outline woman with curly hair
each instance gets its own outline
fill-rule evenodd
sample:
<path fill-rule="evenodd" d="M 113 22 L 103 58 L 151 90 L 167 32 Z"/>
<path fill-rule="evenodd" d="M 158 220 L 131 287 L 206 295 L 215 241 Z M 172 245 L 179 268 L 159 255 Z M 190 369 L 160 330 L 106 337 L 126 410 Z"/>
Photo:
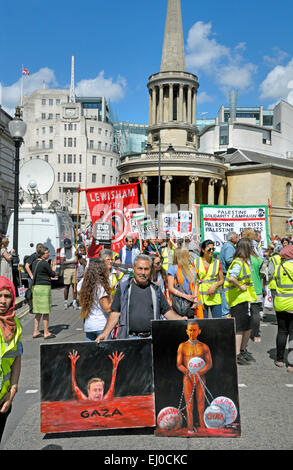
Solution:
<path fill-rule="evenodd" d="M 111 288 L 109 282 L 109 269 L 104 260 L 99 258 L 90 262 L 90 263 L 85 273 L 81 287 L 79 291 L 79 300 L 81 307 L 81 317 L 84 321 L 84 329 L 87 341 L 95 341 L 97 337 L 103 330 L 108 318 L 112 301 L 111 294 Z"/>

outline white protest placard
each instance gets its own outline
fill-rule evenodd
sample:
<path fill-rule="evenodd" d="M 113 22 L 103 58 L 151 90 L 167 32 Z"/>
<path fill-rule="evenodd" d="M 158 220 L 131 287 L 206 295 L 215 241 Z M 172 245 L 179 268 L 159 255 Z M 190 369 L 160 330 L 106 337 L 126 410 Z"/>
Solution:
<path fill-rule="evenodd" d="M 177 227 L 178 232 L 182 235 L 188 235 L 192 233 L 193 225 L 193 215 L 192 211 L 179 211 L 178 214 L 178 229 Z"/>
<path fill-rule="evenodd" d="M 201 231 L 202 241 L 207 240 L 214 240 L 216 252 L 219 252 L 222 246 L 227 240 L 227 234 L 230 232 L 236 232 L 239 236 L 244 229 L 248 228 L 252 228 L 261 232 L 261 243 L 263 248 L 267 248 L 269 240 L 268 217 L 268 205 L 258 206 L 224 206 L 202 205 L 200 207 L 201 221 Z"/>
<path fill-rule="evenodd" d="M 151 239 L 156 238 L 156 228 L 154 223 L 150 216 L 147 216 L 143 218 L 138 218 L 137 221 L 138 226 L 140 235 L 142 240 Z"/>
<path fill-rule="evenodd" d="M 177 212 L 175 213 L 164 213 L 162 217 L 163 219 L 163 231 L 166 232 L 177 232 L 178 224 L 178 214 Z"/>

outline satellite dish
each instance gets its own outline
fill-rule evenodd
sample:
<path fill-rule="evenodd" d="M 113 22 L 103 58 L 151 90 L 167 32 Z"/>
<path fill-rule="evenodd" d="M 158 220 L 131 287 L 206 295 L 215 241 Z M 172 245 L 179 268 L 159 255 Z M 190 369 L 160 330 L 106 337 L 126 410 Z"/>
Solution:
<path fill-rule="evenodd" d="M 25 163 L 24 163 L 20 170 L 20 184 L 22 188 L 26 193 L 30 193 L 37 190 L 40 195 L 45 194 L 49 192 L 52 187 L 54 183 L 55 177 L 54 171 L 50 164 L 43 160 L 39 159 L 33 159 Z"/>

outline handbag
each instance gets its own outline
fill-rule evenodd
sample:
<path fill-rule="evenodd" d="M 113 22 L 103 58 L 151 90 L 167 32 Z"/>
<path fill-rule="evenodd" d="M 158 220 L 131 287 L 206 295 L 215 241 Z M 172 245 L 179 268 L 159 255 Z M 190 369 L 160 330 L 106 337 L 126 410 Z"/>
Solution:
<path fill-rule="evenodd" d="M 36 266 L 35 270 L 33 274 L 33 281 L 32 286 L 27 289 L 25 293 L 25 298 L 30 306 L 30 313 L 34 313 L 32 311 L 32 307 L 33 291 L 33 287 L 35 283 L 36 278 L 35 274 L 36 274 L 38 263 L 39 265 L 40 259 Z"/>
<path fill-rule="evenodd" d="M 179 315 L 182 316 L 186 316 L 189 318 L 194 318 L 194 311 L 191 307 L 194 303 L 182 297 L 181 297 L 174 295 L 172 297 L 172 307 L 175 312 Z M 183 288 L 179 285 L 176 285 L 176 290 L 186 294 L 186 293 Z"/>

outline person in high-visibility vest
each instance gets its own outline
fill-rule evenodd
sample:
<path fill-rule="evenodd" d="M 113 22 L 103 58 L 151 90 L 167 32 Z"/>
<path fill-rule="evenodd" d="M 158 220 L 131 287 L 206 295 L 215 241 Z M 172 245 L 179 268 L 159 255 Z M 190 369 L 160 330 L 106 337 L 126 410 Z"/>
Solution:
<path fill-rule="evenodd" d="M 222 318 L 221 297 L 221 293 L 220 289 L 224 282 L 223 271 L 219 260 L 214 258 L 213 259 L 214 249 L 214 242 L 211 240 L 205 240 L 201 246 L 200 256 L 194 259 L 194 265 L 197 271 L 199 289 L 204 309 L 204 317 L 208 319 L 208 309 L 210 308 L 213 318 Z"/>
<path fill-rule="evenodd" d="M 11 411 L 11 405 L 18 388 L 18 384 L 21 367 L 21 356 L 23 352 L 22 341 L 21 343 L 22 329 L 19 321 L 15 315 L 15 301 L 16 297 L 14 285 L 11 280 L 3 276 L 0 276 L 0 443 L 2 437 L 7 419 Z"/>
<path fill-rule="evenodd" d="M 276 340 L 276 356 L 275 365 L 279 367 L 285 367 L 284 357 L 287 341 L 288 338 L 288 354 L 287 359 L 288 363 L 287 372 L 293 372 L 293 245 L 288 245 L 280 251 L 281 262 L 276 265 L 274 277 L 276 282 L 276 292 L 274 301 L 274 305 L 276 313 L 278 328 Z"/>
<path fill-rule="evenodd" d="M 250 265 L 250 256 L 253 251 L 252 244 L 250 239 L 242 238 L 237 245 L 233 261 L 229 267 L 224 285 L 226 299 L 230 309 L 231 317 L 235 318 L 236 336 L 236 352 L 238 365 L 247 365 L 255 361 L 252 355 L 246 349 L 250 337 L 252 324 L 252 318 L 250 312 L 250 302 L 256 301 L 257 297 L 254 286 L 252 281 Z"/>
<path fill-rule="evenodd" d="M 273 300 L 273 302 L 275 297 L 276 291 L 276 281 L 274 276 L 275 274 L 277 265 L 279 265 L 281 261 L 280 250 L 276 251 L 278 252 L 275 251 L 273 255 L 270 258 L 267 265 L 267 271 L 268 281 L 268 286 L 271 292 Z"/>

